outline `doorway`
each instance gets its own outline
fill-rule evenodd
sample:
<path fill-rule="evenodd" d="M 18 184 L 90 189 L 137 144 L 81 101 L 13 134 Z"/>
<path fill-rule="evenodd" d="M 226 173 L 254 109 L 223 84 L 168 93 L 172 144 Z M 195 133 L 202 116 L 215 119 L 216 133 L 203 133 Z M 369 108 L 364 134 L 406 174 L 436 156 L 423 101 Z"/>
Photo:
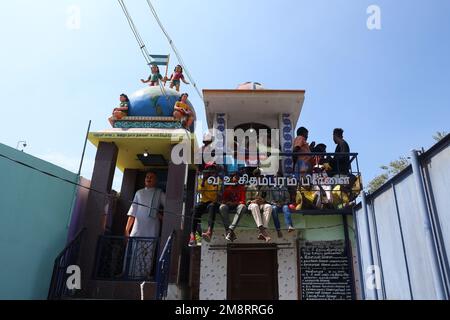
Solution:
<path fill-rule="evenodd" d="M 257 244 L 253 245 L 232 245 L 228 247 L 227 264 L 227 299 L 232 300 L 278 300 L 279 296 L 278 291 L 278 273 L 277 248 L 275 244 L 271 245 L 262 245 Z"/>

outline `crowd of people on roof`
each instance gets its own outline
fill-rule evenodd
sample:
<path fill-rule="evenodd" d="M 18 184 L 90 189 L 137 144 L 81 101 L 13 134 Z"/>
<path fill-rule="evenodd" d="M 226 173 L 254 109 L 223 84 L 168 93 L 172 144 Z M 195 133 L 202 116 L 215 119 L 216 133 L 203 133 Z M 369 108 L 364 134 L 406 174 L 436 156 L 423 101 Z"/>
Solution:
<path fill-rule="evenodd" d="M 240 184 L 243 175 L 259 178 L 265 172 L 258 167 L 220 166 L 213 162 L 203 163 L 198 166 L 198 185 L 197 189 L 198 201 L 193 210 L 189 246 L 196 246 L 202 239 L 209 242 L 213 234 L 217 214 L 221 219 L 221 223 L 224 227 L 226 240 L 232 242 L 237 238 L 236 231 L 243 216 L 248 212 L 253 217 L 258 233 L 258 239 L 269 242 L 273 239 L 268 230 L 270 221 L 272 218 L 278 238 L 283 237 L 279 213 L 283 214 L 286 228 L 289 233 L 295 231 L 292 214 L 306 209 L 342 209 L 349 206 L 360 192 L 360 180 L 359 175 L 354 175 L 351 170 L 350 149 L 343 136 L 343 130 L 339 128 L 333 130 L 333 140 L 336 145 L 335 153 L 331 155 L 326 154 L 326 144 L 308 143 L 308 130 L 302 127 L 297 130 L 297 135 L 293 142 L 294 175 L 298 180 L 308 175 L 317 174 L 321 176 L 344 176 L 349 177 L 350 184 L 346 185 L 312 185 L 306 186 L 298 183 L 295 187 L 281 184 L 270 185 Z M 208 217 L 208 227 L 206 231 L 200 230 L 201 218 L 205 213 Z M 202 150 L 212 143 L 213 139 L 210 135 L 205 135 Z M 282 172 L 277 172 L 274 177 L 283 176 Z M 228 182 L 224 184 L 223 179 L 226 173 Z M 235 214 L 230 217 L 230 211 Z M 212 181 L 221 181 L 213 184 Z"/>

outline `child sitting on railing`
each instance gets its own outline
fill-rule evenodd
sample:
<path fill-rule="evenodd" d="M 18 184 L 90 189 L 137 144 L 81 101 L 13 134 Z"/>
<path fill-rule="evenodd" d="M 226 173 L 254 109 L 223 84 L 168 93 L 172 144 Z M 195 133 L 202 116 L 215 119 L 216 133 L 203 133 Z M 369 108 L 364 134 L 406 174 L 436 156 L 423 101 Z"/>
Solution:
<path fill-rule="evenodd" d="M 234 173 L 231 179 L 232 184 L 225 186 L 223 196 L 222 203 L 219 208 L 219 211 L 222 217 L 226 219 L 227 222 L 228 216 L 230 210 L 235 210 L 236 212 L 232 223 L 226 235 L 226 240 L 231 242 L 236 240 L 235 230 L 238 226 L 239 222 L 243 215 L 247 212 L 247 208 L 245 204 L 246 197 L 246 193 L 245 186 L 238 183 L 239 179 L 239 173 Z"/>
<path fill-rule="evenodd" d="M 265 201 L 272 206 L 272 216 L 273 222 L 279 238 L 283 237 L 281 230 L 281 224 L 279 219 L 278 214 L 282 212 L 284 214 L 285 222 L 289 232 L 293 232 L 295 230 L 292 219 L 291 212 L 289 206 L 291 202 L 291 196 L 288 189 L 285 185 L 277 185 L 273 186 L 272 185 L 268 186 L 262 186 L 260 190 L 261 192 L 266 194 Z M 282 176 L 281 171 L 274 178 Z"/>
<path fill-rule="evenodd" d="M 198 226 L 201 222 L 202 215 L 206 213 L 208 214 L 208 230 L 202 234 L 202 238 L 209 242 L 211 238 L 213 231 L 216 215 L 219 209 L 219 197 L 221 194 L 221 183 L 220 178 L 218 186 L 209 181 L 209 177 L 217 177 L 217 166 L 213 163 L 207 163 L 203 171 L 203 177 L 198 179 L 198 186 L 197 191 L 200 196 L 199 201 L 193 210 L 191 225 L 191 231 L 190 235 L 189 246 L 197 246 L 195 234 L 199 231 Z M 226 231 L 228 231 L 228 222 L 224 219 L 224 226 Z"/>
<path fill-rule="evenodd" d="M 265 199 L 266 193 L 261 191 L 259 186 L 253 185 L 248 185 L 246 192 L 246 200 L 248 207 L 248 211 L 250 211 L 253 217 L 259 232 L 258 237 L 259 240 L 263 240 L 270 243 L 271 239 L 270 235 L 268 232 L 268 226 L 272 212 L 272 207 Z M 258 168 L 253 171 L 253 177 L 257 178 L 261 176 L 261 172 L 259 168 Z"/>

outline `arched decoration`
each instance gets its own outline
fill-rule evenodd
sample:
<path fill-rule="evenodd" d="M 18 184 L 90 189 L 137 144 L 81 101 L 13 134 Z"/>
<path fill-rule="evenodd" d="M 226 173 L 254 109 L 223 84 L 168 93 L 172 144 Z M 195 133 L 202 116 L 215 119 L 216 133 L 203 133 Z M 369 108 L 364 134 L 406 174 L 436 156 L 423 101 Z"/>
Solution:
<path fill-rule="evenodd" d="M 251 129 L 256 130 L 258 136 L 259 138 L 259 130 L 267 130 L 267 132 L 270 132 L 271 128 L 266 125 L 258 123 L 244 123 L 246 124 L 242 124 L 234 128 L 235 130 L 240 129 L 242 129 L 244 132 Z"/>

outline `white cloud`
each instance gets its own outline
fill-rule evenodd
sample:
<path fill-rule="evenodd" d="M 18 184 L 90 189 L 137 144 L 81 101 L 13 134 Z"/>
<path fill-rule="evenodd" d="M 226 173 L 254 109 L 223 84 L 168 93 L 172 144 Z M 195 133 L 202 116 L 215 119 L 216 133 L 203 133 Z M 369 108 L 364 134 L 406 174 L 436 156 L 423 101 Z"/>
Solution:
<path fill-rule="evenodd" d="M 81 8 L 77 5 L 72 5 L 67 8 L 67 13 L 66 28 L 70 30 L 80 30 L 81 26 Z"/>

